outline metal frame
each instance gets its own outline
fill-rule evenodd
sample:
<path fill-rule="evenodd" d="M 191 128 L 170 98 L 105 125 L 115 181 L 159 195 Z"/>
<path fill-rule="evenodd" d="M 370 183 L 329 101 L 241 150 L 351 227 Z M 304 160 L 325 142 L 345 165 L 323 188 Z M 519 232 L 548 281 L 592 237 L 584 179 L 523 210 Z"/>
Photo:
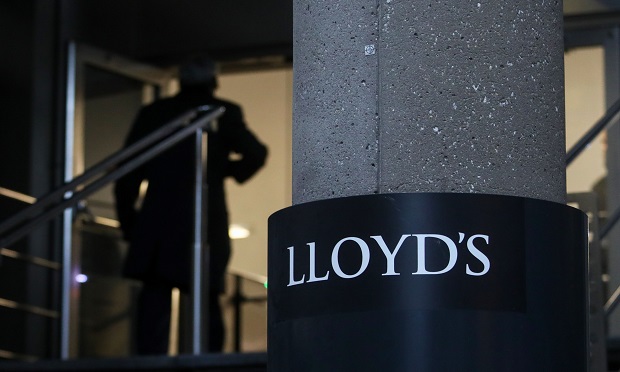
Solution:
<path fill-rule="evenodd" d="M 173 88 L 172 80 L 176 75 L 176 71 L 169 69 L 162 69 L 133 61 L 103 50 L 82 44 L 72 42 L 68 44 L 67 73 L 67 92 L 66 96 L 64 176 L 65 182 L 70 182 L 76 174 L 84 173 L 84 67 L 88 65 L 157 86 L 164 95 L 171 92 Z M 77 333 L 71 333 L 72 328 L 76 328 L 76 323 L 72 324 L 70 316 L 71 309 L 76 307 L 78 303 L 72 304 L 70 293 L 80 289 L 73 284 L 70 271 L 63 271 L 61 282 L 62 293 L 60 306 L 63 312 L 61 319 L 60 336 L 61 340 L 60 355 L 61 359 L 67 359 L 72 355 L 71 344 L 71 339 L 77 337 Z M 63 212 L 62 231 L 62 267 L 72 267 L 74 262 L 72 255 L 72 222 L 74 217 L 72 209 L 68 209 Z"/>
<path fill-rule="evenodd" d="M 208 351 L 208 337 L 202 338 L 203 318 L 208 319 L 209 303 L 209 296 L 203 296 L 203 287 L 209 291 L 208 275 L 203 275 L 203 264 L 208 268 L 210 256 L 208 244 L 203 244 L 203 237 L 206 231 L 207 217 L 206 209 L 207 207 L 207 190 L 208 186 L 205 181 L 205 170 L 207 151 L 207 142 L 201 127 L 195 129 L 195 173 L 194 198 L 194 229 L 192 257 L 191 310 L 192 321 L 191 344 L 191 351 L 193 355 L 197 355 L 201 354 L 204 343 L 204 349 Z"/>
<path fill-rule="evenodd" d="M 67 67 L 67 82 L 65 128 L 64 182 L 70 181 L 73 177 L 74 161 L 75 126 L 76 118 L 76 90 L 78 86 L 77 81 L 77 60 L 76 45 L 72 43 L 68 46 Z M 70 355 L 71 324 L 70 314 L 71 300 L 70 291 L 72 283 L 70 275 L 67 270 L 63 270 L 61 276 L 61 282 L 60 287 L 61 291 L 60 306 L 61 315 L 60 322 L 60 359 L 68 359 Z M 73 213 L 71 209 L 68 209 L 63 212 L 62 223 L 62 244 L 61 263 L 62 267 L 71 267 L 72 258 L 71 253 L 72 219 Z"/>

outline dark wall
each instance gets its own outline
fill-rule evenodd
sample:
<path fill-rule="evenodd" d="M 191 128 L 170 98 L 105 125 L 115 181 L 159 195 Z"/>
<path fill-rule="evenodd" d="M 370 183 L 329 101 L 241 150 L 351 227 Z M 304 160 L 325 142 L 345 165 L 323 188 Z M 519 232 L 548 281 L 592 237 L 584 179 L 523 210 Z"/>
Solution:
<path fill-rule="evenodd" d="M 56 125 L 57 84 L 56 77 L 56 1 L 9 0 L 0 2 L 0 45 L 3 51 L 0 66 L 5 94 L 0 102 L 0 157 L 2 161 L 0 172 L 0 186 L 38 197 L 48 192 L 52 186 L 57 146 L 55 139 Z M 0 264 L 0 297 L 21 303 L 48 308 L 52 307 L 50 293 L 51 285 L 55 274 L 46 269 L 5 257 Z M 0 349 L 30 355 L 49 356 L 52 350 L 49 346 L 53 321 L 48 318 L 13 309 L 3 308 L 0 317 L 4 329 L 0 334 Z M 43 225 L 27 238 L 6 247 L 27 254 L 48 258 L 54 251 L 53 240 L 47 225 Z M 26 205 L 0 197 L 0 221 L 6 218 Z"/>
<path fill-rule="evenodd" d="M 4 93 L 3 98 L 0 102 L 0 156 L 3 161 L 0 170 L 0 186 L 8 188 L 38 197 L 47 192 L 53 183 L 52 174 L 54 163 L 52 152 L 55 148 L 53 127 L 56 120 L 56 86 L 55 1 L 29 1 L 10 0 L 0 2 L 0 45 L 3 51 L 0 63 Z"/>
<path fill-rule="evenodd" d="M 184 0 L 67 0 L 74 8 L 76 19 L 75 39 L 89 44 L 137 59 L 158 64 L 174 64 L 187 53 L 208 52 L 218 59 L 235 59 L 269 55 L 281 55 L 292 56 L 292 2 L 287 0 L 212 0 L 206 1 Z"/>
<path fill-rule="evenodd" d="M 27 192 L 29 188 L 29 176 L 28 172 L 30 163 L 29 140 L 31 129 L 29 124 L 32 94 L 32 69 L 33 43 L 34 2 L 28 1 L 11 0 L 0 2 L 0 44 L 4 52 L 0 61 L 4 94 L 0 104 L 0 157 L 2 161 L 2 170 L 0 174 L 0 186 L 17 190 L 23 192 Z"/>

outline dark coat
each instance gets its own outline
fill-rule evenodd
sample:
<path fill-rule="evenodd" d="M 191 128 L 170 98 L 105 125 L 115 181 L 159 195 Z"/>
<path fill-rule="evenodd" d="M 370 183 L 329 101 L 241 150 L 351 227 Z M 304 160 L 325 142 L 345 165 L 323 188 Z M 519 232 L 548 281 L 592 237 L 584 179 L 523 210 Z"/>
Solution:
<path fill-rule="evenodd" d="M 131 173 L 118 180 L 115 187 L 117 215 L 125 238 L 131 243 L 124 270 L 125 275 L 130 278 L 178 287 L 187 291 L 190 281 L 194 218 L 195 140 L 192 136 Z M 248 129 L 244 121 L 241 108 L 236 104 L 215 98 L 210 94 L 184 91 L 174 97 L 158 101 L 144 108 L 140 111 L 126 140 L 126 145 L 131 144 L 189 110 L 204 105 L 223 106 L 226 110 L 223 116 L 218 119 L 217 132 L 208 135 L 207 173 L 208 193 L 207 238 L 211 253 L 211 265 L 208 269 L 212 289 L 222 290 L 225 270 L 230 256 L 230 243 L 228 235 L 228 217 L 223 179 L 230 176 L 240 183 L 247 180 L 263 166 L 268 151 Z M 148 180 L 148 189 L 140 210 L 135 208 L 142 180 Z M 233 161 L 229 158 L 231 154 L 238 154 Z"/>

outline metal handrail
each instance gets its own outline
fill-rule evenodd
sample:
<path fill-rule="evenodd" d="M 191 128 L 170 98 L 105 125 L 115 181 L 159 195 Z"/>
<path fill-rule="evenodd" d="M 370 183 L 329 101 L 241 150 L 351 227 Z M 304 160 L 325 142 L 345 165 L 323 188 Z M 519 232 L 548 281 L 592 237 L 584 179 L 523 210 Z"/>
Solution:
<path fill-rule="evenodd" d="M 248 272 L 243 270 L 233 268 L 229 268 L 228 271 L 229 274 L 235 276 L 260 284 L 265 285 L 267 282 L 267 277 L 262 275 L 257 274 Z"/>
<path fill-rule="evenodd" d="M 191 110 L 177 118 L 168 124 L 160 128 L 132 145 L 118 152 L 98 163 L 71 181 L 61 186 L 38 200 L 30 207 L 25 209 L 14 215 L 0 224 L 0 236 L 27 218 L 41 212 L 49 205 L 55 203 L 66 194 L 102 172 L 111 169 L 116 165 L 148 147 L 160 140 L 196 116 L 196 110 Z"/>
<path fill-rule="evenodd" d="M 570 165 L 575 158 L 588 146 L 597 135 L 610 125 L 617 114 L 620 113 L 620 99 L 607 109 L 607 110 L 601 119 L 599 119 L 587 133 L 581 138 L 579 140 L 567 153 L 566 160 L 566 166 Z"/>
<path fill-rule="evenodd" d="M 59 263 L 35 256 L 25 254 L 5 248 L 0 248 L 0 257 L 6 257 L 30 263 L 39 266 L 55 270 L 58 270 L 62 267 Z M 32 205 L 38 200 L 35 197 L 6 188 L 0 186 L 0 195 L 16 201 Z"/>
<path fill-rule="evenodd" d="M 233 333 L 234 337 L 233 346 L 235 352 L 241 352 L 241 341 L 242 315 L 241 306 L 245 303 L 258 303 L 267 301 L 267 296 L 247 296 L 243 294 L 241 281 L 244 280 L 267 286 L 267 278 L 261 275 L 250 273 L 237 269 L 229 268 L 228 274 L 233 276 L 234 280 L 234 291 L 230 300 L 233 307 Z"/>
<path fill-rule="evenodd" d="M 10 230 L 10 233 L 0 238 L 0 247 L 6 247 L 28 234 L 37 226 L 47 221 L 65 209 L 72 206 L 109 183 L 118 179 L 194 133 L 199 128 L 205 127 L 210 122 L 223 114 L 224 108 L 201 107 L 187 112 L 135 143 L 105 159 L 68 183 L 63 185 L 40 199 L 36 202 L 0 224 L 0 236 Z M 105 171 L 109 172 L 84 187 L 86 182 Z M 136 157 L 119 166 L 117 165 L 137 154 Z M 196 119 L 201 114 L 206 112 L 205 116 Z M 181 126 L 186 126 L 180 130 L 176 130 Z M 186 124 L 193 119 L 195 119 L 191 124 Z M 75 191 L 82 186 L 81 191 Z M 68 196 L 58 201 L 64 195 Z"/>
<path fill-rule="evenodd" d="M 0 306 L 14 309 L 24 311 L 29 313 L 46 317 L 51 318 L 59 318 L 59 312 L 42 307 L 25 304 L 10 300 L 2 298 L 0 298 Z"/>
<path fill-rule="evenodd" d="M 620 301 L 620 286 L 618 286 L 614 292 L 607 301 L 604 306 L 604 309 L 606 316 L 609 316 L 614 310 L 617 306 Z"/>
<path fill-rule="evenodd" d="M 4 248 L 0 248 L 0 256 L 26 262 L 31 264 L 50 269 L 55 270 L 61 270 L 61 264 L 57 262 L 45 259 L 40 257 L 28 255 L 10 249 Z"/>
<path fill-rule="evenodd" d="M 617 223 L 620 219 L 620 208 L 614 211 L 614 212 L 606 223 L 601 229 L 599 235 L 600 233 L 600 238 L 601 240 L 607 236 L 608 234 Z"/>
<path fill-rule="evenodd" d="M 1 187 L 0 188 L 0 195 L 10 198 L 10 199 L 19 201 L 28 204 L 34 204 L 37 200 L 36 198 L 29 195 L 18 192 L 7 188 Z"/>
<path fill-rule="evenodd" d="M 620 208 L 617 208 L 606 223 L 600 230 L 599 235 L 599 239 L 602 241 L 615 226 L 620 219 Z M 608 318 L 620 302 L 620 286 L 618 286 L 608 300 L 604 306 L 604 312 Z"/>

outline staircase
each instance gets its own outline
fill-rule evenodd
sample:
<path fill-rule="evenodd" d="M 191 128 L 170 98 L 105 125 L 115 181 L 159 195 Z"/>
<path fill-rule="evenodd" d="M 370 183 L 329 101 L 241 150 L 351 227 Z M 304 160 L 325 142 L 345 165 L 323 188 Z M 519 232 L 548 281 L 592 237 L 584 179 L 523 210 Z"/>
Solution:
<path fill-rule="evenodd" d="M 4 208 L 0 230 L 0 263 L 2 270 L 0 312 L 5 320 L 0 337 L 0 371 L 266 371 L 267 354 L 258 352 L 240 353 L 241 305 L 254 302 L 261 306 L 261 310 L 266 314 L 265 295 L 247 297 L 241 293 L 241 279 L 245 279 L 264 291 L 264 280 L 245 277 L 238 273 L 231 273 L 235 279 L 234 291 L 227 306 L 234 309 L 231 313 L 235 353 L 211 354 L 199 354 L 192 345 L 193 354 L 173 356 L 149 356 L 133 357 L 131 328 L 128 324 L 131 317 L 134 285 L 123 280 L 118 273 L 124 250 L 117 232 L 102 234 L 100 228 L 93 225 L 93 219 L 86 218 L 88 223 L 84 223 L 81 203 L 86 197 L 189 136 L 203 136 L 212 121 L 224 112 L 218 108 L 200 108 L 186 113 L 137 143 L 109 157 L 47 195 L 37 199 L 5 189 L 0 189 L 3 203 L 10 202 L 11 209 Z M 44 258 L 29 255 L 31 246 L 47 246 L 46 251 L 59 251 L 59 247 L 51 248 L 46 240 L 37 236 L 40 226 L 47 228 L 55 224 L 54 219 L 71 210 L 69 221 L 73 226 L 68 241 L 79 242 L 77 252 L 71 247 L 60 256 L 51 254 Z M 263 348 L 254 341 L 251 350 L 266 350 L 266 340 Z M 71 261 L 77 258 L 81 262 L 76 271 Z M 90 303 L 80 303 L 84 296 L 90 299 Z M 30 283 L 28 291 L 23 289 L 23 283 Z M 33 280 L 35 271 L 41 273 Z"/>

